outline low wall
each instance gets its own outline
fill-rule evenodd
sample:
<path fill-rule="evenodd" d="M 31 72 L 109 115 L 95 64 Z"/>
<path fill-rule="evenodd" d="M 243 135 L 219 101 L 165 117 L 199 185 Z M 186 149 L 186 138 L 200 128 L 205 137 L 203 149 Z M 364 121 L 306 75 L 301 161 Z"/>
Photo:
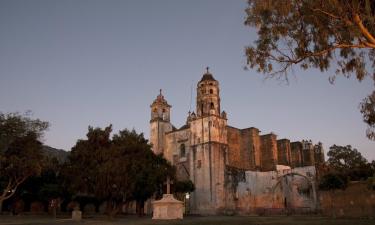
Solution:
<path fill-rule="evenodd" d="M 238 214 L 283 214 L 289 212 L 301 213 L 314 212 L 317 207 L 317 199 L 314 185 L 315 169 L 314 167 L 302 167 L 300 168 L 266 172 L 245 171 L 244 178 L 238 184 L 232 185 L 234 184 L 227 185 L 226 202 L 227 209 L 232 209 Z M 232 181 L 237 179 L 229 179 Z"/>

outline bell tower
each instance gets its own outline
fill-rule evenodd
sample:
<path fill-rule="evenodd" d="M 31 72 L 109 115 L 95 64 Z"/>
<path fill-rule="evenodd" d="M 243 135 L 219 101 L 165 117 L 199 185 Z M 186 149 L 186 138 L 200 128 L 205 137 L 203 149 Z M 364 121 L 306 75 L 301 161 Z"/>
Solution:
<path fill-rule="evenodd" d="M 209 71 L 209 67 L 207 67 L 206 72 L 198 83 L 197 86 L 196 112 L 198 117 L 205 116 L 214 115 L 219 116 L 220 114 L 220 100 L 219 85 L 218 80 L 217 82 Z"/>
<path fill-rule="evenodd" d="M 165 133 L 172 130 L 172 125 L 170 122 L 170 112 L 171 106 L 167 102 L 162 94 L 162 90 L 160 88 L 160 93 L 150 106 L 151 110 L 150 131 L 150 141 L 152 145 L 152 149 L 155 154 L 160 154 L 164 152 L 165 144 Z"/>
<path fill-rule="evenodd" d="M 209 71 L 208 66 L 197 86 L 196 109 L 196 117 L 194 113 L 190 120 L 191 142 L 192 153 L 190 156 L 190 178 L 195 185 L 197 191 L 192 193 L 191 201 L 192 203 L 191 208 L 192 212 L 197 212 L 209 214 L 214 214 L 218 209 L 226 207 L 222 197 L 225 195 L 224 189 L 225 179 L 224 172 L 227 161 L 228 146 L 227 141 L 227 118 L 225 112 L 221 112 L 220 101 L 220 94 L 219 83 Z"/>

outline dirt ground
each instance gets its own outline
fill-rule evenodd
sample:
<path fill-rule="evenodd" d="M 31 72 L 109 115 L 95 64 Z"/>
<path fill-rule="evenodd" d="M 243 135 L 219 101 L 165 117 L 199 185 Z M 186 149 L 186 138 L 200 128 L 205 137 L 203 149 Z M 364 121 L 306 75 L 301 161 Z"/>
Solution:
<path fill-rule="evenodd" d="M 90 225 L 162 225 L 166 224 L 191 225 L 222 225 L 226 224 L 235 225 L 293 225 L 313 225 L 317 224 L 332 225 L 375 225 L 375 219 L 334 219 L 316 216 L 274 216 L 270 217 L 248 216 L 209 216 L 205 217 L 201 216 L 190 216 L 186 217 L 182 220 L 160 221 L 152 220 L 151 217 L 147 217 L 139 218 L 135 216 L 120 216 L 112 220 L 109 220 L 105 217 L 96 217 L 84 218 L 81 222 L 74 221 L 66 217 L 59 217 L 55 219 L 50 216 L 36 216 L 26 215 L 14 216 L 0 215 L 0 225 L 40 225 L 44 224 L 53 225 L 76 225 L 80 224 L 81 225 L 85 224 Z"/>

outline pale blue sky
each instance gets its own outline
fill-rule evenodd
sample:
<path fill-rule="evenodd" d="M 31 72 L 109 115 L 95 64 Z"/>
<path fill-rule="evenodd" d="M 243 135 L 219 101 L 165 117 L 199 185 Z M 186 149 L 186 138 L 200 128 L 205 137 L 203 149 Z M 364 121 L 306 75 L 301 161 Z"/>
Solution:
<path fill-rule="evenodd" d="M 206 66 L 210 66 L 212 74 L 220 83 L 221 90 L 222 108 L 227 111 L 229 125 L 241 128 L 256 126 L 264 133 L 273 132 L 280 138 L 288 138 L 292 141 L 311 139 L 315 142 L 322 141 L 327 151 L 332 144 L 345 145 L 350 144 L 359 149 L 367 159 L 375 159 L 375 143 L 365 138 L 365 126 L 358 108 L 359 102 L 374 89 L 369 79 L 360 83 L 354 79 L 338 78 L 335 85 L 328 84 L 329 73 L 323 74 L 317 70 L 305 71 L 295 70 L 295 75 L 291 76 L 289 86 L 274 79 L 264 81 L 262 76 L 254 71 L 242 70 L 245 64 L 244 47 L 256 39 L 255 31 L 244 26 L 246 0 L 197 0 L 193 1 L 171 0 L 98 1 L 92 0 L 36 1 L 0 0 L 0 111 L 8 112 L 32 110 L 34 117 L 51 122 L 51 126 L 44 138 L 47 145 L 70 150 L 78 138 L 84 138 L 89 125 L 102 127 L 112 123 L 115 132 L 124 128 L 135 129 L 149 137 L 150 105 L 161 88 L 172 109 L 171 121 L 178 127 L 184 124 L 190 105 L 190 91 L 193 83 L 193 110 L 195 101 L 195 85 L 202 75 Z"/>

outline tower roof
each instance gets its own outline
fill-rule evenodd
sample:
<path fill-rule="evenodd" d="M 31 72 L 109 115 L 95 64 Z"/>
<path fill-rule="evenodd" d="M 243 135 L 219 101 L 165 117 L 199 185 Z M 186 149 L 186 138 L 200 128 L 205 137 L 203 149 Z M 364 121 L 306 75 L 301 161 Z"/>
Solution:
<path fill-rule="evenodd" d="M 169 106 L 167 102 L 162 94 L 162 89 L 160 89 L 160 92 L 156 99 L 153 101 L 153 104 L 161 103 Z"/>
<path fill-rule="evenodd" d="M 209 67 L 206 68 L 206 72 L 207 73 L 203 74 L 203 76 L 200 82 L 205 81 L 216 81 L 213 76 L 209 71 Z"/>

